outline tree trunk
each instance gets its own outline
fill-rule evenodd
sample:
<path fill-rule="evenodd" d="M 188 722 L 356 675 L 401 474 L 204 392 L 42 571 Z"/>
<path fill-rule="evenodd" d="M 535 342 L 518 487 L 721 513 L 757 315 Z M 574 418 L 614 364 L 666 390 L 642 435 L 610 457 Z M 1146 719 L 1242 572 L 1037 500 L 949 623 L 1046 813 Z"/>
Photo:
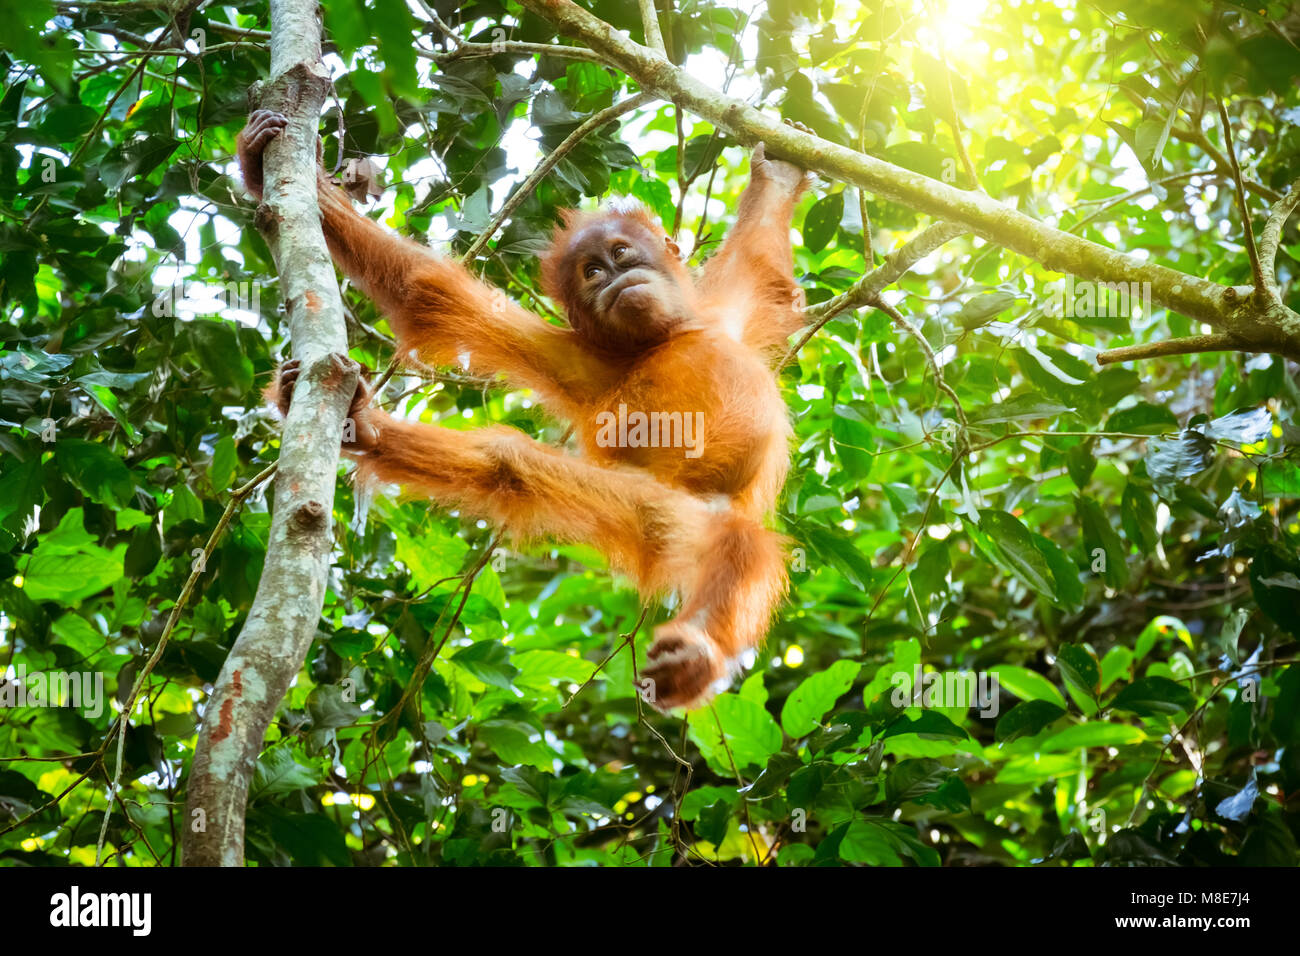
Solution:
<path fill-rule="evenodd" d="M 348 357 L 342 301 L 321 228 L 317 196 L 317 126 L 329 84 L 320 56 L 320 28 L 315 0 L 272 0 L 271 79 L 261 95 L 261 106 L 286 113 L 290 125 L 265 150 L 265 197 L 256 219 L 276 261 L 289 322 L 293 356 L 303 365 L 283 433 L 273 501 L 273 516 L 265 565 L 253 605 L 206 705 L 188 786 L 183 865 L 240 866 L 244 859 L 244 821 L 248 791 L 267 727 L 304 660 L 320 619 L 332 553 L 332 513 L 343 425 L 357 381 L 358 367 Z"/>

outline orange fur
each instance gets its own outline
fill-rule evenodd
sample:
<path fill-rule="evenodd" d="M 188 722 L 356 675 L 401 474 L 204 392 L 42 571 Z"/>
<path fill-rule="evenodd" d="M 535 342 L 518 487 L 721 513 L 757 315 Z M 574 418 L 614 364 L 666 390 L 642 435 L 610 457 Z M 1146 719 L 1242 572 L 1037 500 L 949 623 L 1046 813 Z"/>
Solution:
<path fill-rule="evenodd" d="M 325 234 L 336 263 L 387 313 L 402 355 L 430 365 L 456 364 L 476 374 L 502 374 L 515 387 L 532 389 L 549 411 L 572 422 L 584 455 L 578 459 L 503 426 L 467 431 L 403 422 L 374 407 L 361 412 L 379 440 L 357 460 L 360 481 L 396 482 L 470 516 L 491 520 L 519 541 L 553 539 L 594 545 L 647 596 L 672 592 L 680 597 L 678 617 L 657 629 L 645 675 L 655 682 L 652 703 L 663 709 L 701 704 L 736 671 L 745 652 L 761 643 L 787 586 L 784 540 L 766 526 L 788 468 L 790 425 L 771 365 L 778 348 L 800 324 L 789 238 L 791 213 L 797 192 L 756 176 L 741 198 L 737 226 L 695 285 L 657 221 L 639 204 L 623 202 L 594 213 L 565 212 L 541 268 L 545 290 L 575 316 L 567 255 L 584 229 L 609 224 L 638 235 L 661 272 L 680 286 L 691 318 L 664 341 L 636 354 L 611 354 L 578 328 L 553 325 L 524 310 L 450 260 L 412 241 L 395 237 L 360 215 L 322 173 L 319 193 Z M 702 415 L 697 457 L 682 449 L 602 441 L 601 414 L 616 415 L 620 405 L 638 411 Z"/>

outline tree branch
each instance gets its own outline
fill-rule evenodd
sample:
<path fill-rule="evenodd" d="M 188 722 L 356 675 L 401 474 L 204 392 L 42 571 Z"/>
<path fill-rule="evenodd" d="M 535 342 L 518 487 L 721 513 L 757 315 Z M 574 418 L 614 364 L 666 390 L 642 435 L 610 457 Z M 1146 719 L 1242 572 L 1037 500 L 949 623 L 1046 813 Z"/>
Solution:
<path fill-rule="evenodd" d="M 602 59 L 591 51 L 578 47 L 566 47 L 549 44 L 517 41 L 495 41 L 491 43 L 477 43 L 464 40 L 438 14 L 426 0 L 415 0 L 433 24 L 444 35 L 453 48 L 447 51 L 429 51 L 416 46 L 415 51 L 418 56 L 443 64 L 463 58 L 479 58 L 511 53 L 527 56 L 548 55 L 601 63 Z"/>
<path fill-rule="evenodd" d="M 433 51 L 416 47 L 415 52 L 417 56 L 442 64 L 460 59 L 481 58 L 505 54 L 516 54 L 524 56 L 546 55 L 601 64 L 605 62 L 599 54 L 581 47 L 521 41 L 501 41 L 489 44 L 461 41 L 450 51 Z"/>
<path fill-rule="evenodd" d="M 1252 351 L 1271 352 L 1300 360 L 1300 316 L 1280 302 L 1242 293 L 1236 289 L 1136 258 L 1047 225 L 977 191 L 964 191 L 793 128 L 735 98 L 715 90 L 655 52 L 636 43 L 569 0 L 520 0 L 523 7 L 555 24 L 561 32 L 587 45 L 650 91 L 654 91 L 731 133 L 743 145 L 763 140 L 774 155 L 784 155 L 821 174 L 871 190 L 878 195 L 943 220 L 960 223 L 987 240 L 1037 260 L 1050 270 L 1085 279 L 1147 283 L 1153 301 L 1222 332 L 1230 332 Z"/>
<path fill-rule="evenodd" d="M 1276 257 L 1285 223 L 1300 200 L 1300 179 L 1296 179 L 1291 185 L 1288 193 L 1273 205 L 1261 234 L 1259 244 L 1260 264 L 1268 287 L 1276 287 Z"/>
<path fill-rule="evenodd" d="M 287 114 L 290 126 L 266 148 L 265 198 L 256 216 L 280 271 L 294 354 L 303 367 L 283 430 L 267 555 L 257 593 L 242 630 L 226 660 L 206 706 L 187 789 L 187 818 L 183 862 L 187 866 L 242 866 L 247 795 L 266 730 L 315 637 L 325 596 L 332 548 L 332 514 L 343 424 L 356 386 L 358 366 L 347 357 L 346 331 L 340 294 L 322 232 L 317 197 L 317 124 L 329 87 L 328 72 L 320 60 L 321 45 L 316 0 L 271 0 L 271 81 L 261 97 L 262 105 Z"/>
<path fill-rule="evenodd" d="M 1097 363 L 1103 366 L 1120 362 L 1167 356 L 1208 352 L 1239 350 L 1241 346 L 1235 337 L 1226 333 L 1218 333 L 1170 339 L 1143 344 L 1113 349 L 1099 353 L 1096 358 Z"/>

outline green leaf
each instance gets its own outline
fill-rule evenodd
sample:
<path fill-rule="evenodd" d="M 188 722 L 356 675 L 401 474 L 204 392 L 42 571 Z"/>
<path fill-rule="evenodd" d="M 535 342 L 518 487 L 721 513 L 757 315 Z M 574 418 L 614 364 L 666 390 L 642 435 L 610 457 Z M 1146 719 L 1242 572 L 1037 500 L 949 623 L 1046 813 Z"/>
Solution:
<path fill-rule="evenodd" d="M 1141 164 L 1150 171 L 1157 172 L 1161 169 L 1161 163 L 1164 147 L 1168 139 L 1172 124 L 1177 114 L 1177 109 L 1168 109 L 1163 119 L 1158 111 L 1154 111 L 1140 122 L 1134 134 L 1134 150 Z"/>
<path fill-rule="evenodd" d="M 477 726 L 476 736 L 506 764 L 526 764 L 542 770 L 551 770 L 555 754 L 545 743 L 541 732 L 529 724 L 521 721 L 500 719 L 485 721 Z"/>
<path fill-rule="evenodd" d="M 1278 692 L 1274 706 L 1270 730 L 1279 745 L 1286 747 L 1300 746 L 1300 665 L 1293 664 L 1285 669 L 1278 678 Z"/>
<path fill-rule="evenodd" d="M 169 530 L 173 525 L 185 521 L 203 521 L 203 509 L 202 504 L 190 488 L 183 483 L 173 488 L 171 502 L 166 506 L 164 527 Z"/>
<path fill-rule="evenodd" d="M 829 193 L 818 200 L 810 207 L 805 217 L 802 234 L 805 246 L 813 253 L 821 252 L 830 242 L 838 228 L 844 212 L 844 191 L 841 190 Z"/>
<path fill-rule="evenodd" d="M 522 793 L 544 808 L 551 805 L 550 797 L 551 786 L 555 779 L 551 774 L 542 772 L 535 768 L 526 766 L 503 768 L 501 772 L 502 780 L 512 784 Z"/>
<path fill-rule="evenodd" d="M 850 584 L 858 588 L 866 588 L 872 579 L 874 570 L 870 562 L 854 544 L 852 537 L 839 528 L 810 526 L 803 531 L 803 538 L 816 554 L 846 578 Z"/>
<path fill-rule="evenodd" d="M 30 384 L 44 386 L 51 379 L 63 379 L 62 372 L 75 360 L 71 355 L 53 354 L 21 344 L 15 350 L 0 351 L 0 376 L 13 379 Z"/>
<path fill-rule="evenodd" d="M 1062 675 L 1068 684 L 1090 699 L 1096 700 L 1100 691 L 1100 668 L 1097 660 L 1090 650 L 1082 646 L 1073 644 L 1064 644 L 1058 649 L 1056 663 Z"/>
<path fill-rule="evenodd" d="M 1110 416 L 1105 425 L 1105 431 L 1112 432 L 1155 434 L 1176 430 L 1178 426 L 1178 420 L 1169 409 L 1144 402 L 1139 402 L 1133 406 L 1116 411 Z"/>
<path fill-rule="evenodd" d="M 872 458 L 870 451 L 874 444 L 869 424 L 860 411 L 850 406 L 836 404 L 831 422 L 831 433 L 834 440 L 837 457 L 848 473 L 854 478 L 860 480 L 866 477 L 871 468 Z"/>
<path fill-rule="evenodd" d="M 1072 750 L 1091 747 L 1121 747 L 1132 746 L 1145 740 L 1146 736 L 1140 728 L 1125 724 L 1114 724 L 1101 721 L 1092 721 L 1070 726 L 1041 742 L 1038 746 L 1044 752 Z"/>
<path fill-rule="evenodd" d="M 101 181 L 110 192 L 117 192 L 125 181 L 146 176 L 169 158 L 179 144 L 172 136 L 151 135 L 141 139 L 120 143 L 111 148 L 100 162 L 97 171 Z"/>
<path fill-rule="evenodd" d="M 959 311 L 952 316 L 952 320 L 968 330 L 976 329 L 990 322 L 1000 314 L 1015 305 L 1019 298 L 1017 294 L 1007 290 L 995 289 L 967 299 Z"/>
<path fill-rule="evenodd" d="M 366 11 L 361 0 L 337 0 L 324 7 L 325 18 L 330 37 L 335 43 L 340 53 L 345 56 L 368 44 L 371 40 Z"/>
<path fill-rule="evenodd" d="M 230 488 L 238 465 L 238 460 L 235 443 L 232 436 L 225 436 L 215 445 L 210 473 L 210 477 L 213 488 L 219 492 Z"/>
<path fill-rule="evenodd" d="M 838 698 L 848 691 L 861 669 L 860 663 L 848 660 L 838 660 L 825 670 L 811 675 L 802 681 L 787 698 L 781 712 L 781 726 L 790 737 L 798 738 L 806 735 L 819 726 L 821 719 L 834 705 Z"/>
<path fill-rule="evenodd" d="M 902 866 L 902 857 L 908 857 L 923 866 L 937 866 L 941 863 L 938 851 L 922 843 L 911 828 L 890 820 L 870 818 L 853 820 L 848 826 L 839 843 L 838 851 L 840 858 L 846 861 L 876 866 Z"/>
<path fill-rule="evenodd" d="M 197 319 L 189 324 L 195 356 L 200 365 L 219 382 L 240 394 L 251 391 L 254 379 L 254 368 L 240 345 L 235 326 L 229 323 L 213 320 Z"/>
<path fill-rule="evenodd" d="M 920 600 L 927 600 L 946 586 L 946 578 L 951 568 L 947 541 L 928 542 L 923 548 L 915 566 L 909 572 L 909 581 L 914 592 Z"/>
<path fill-rule="evenodd" d="M 1022 702 L 1014 706 L 998 720 L 995 730 L 995 740 L 1000 743 L 1006 743 L 1023 736 L 1033 736 L 1067 713 L 1063 707 L 1042 699 L 1035 699 Z"/>
<path fill-rule="evenodd" d="M 1035 753 L 1016 757 L 1008 761 L 997 773 L 994 779 L 996 783 L 1010 786 L 1027 785 L 1037 786 L 1055 778 L 1078 774 L 1080 769 L 1078 756 L 1072 753 L 1058 754 L 1047 754 Z"/>
<path fill-rule="evenodd" d="M 1114 709 L 1128 711 L 1144 716 L 1166 715 L 1191 711 L 1195 705 L 1195 697 L 1184 685 L 1164 677 L 1156 676 L 1143 678 L 1124 687 L 1110 702 L 1109 706 Z"/>
<path fill-rule="evenodd" d="M 273 839 L 285 849 L 296 864 L 302 866 L 317 866 L 322 865 L 351 866 L 351 859 L 343 833 L 333 820 L 321 814 L 291 813 L 279 811 L 271 819 L 270 831 Z"/>
<path fill-rule="evenodd" d="M 1028 529 L 1014 516 L 1004 511 L 983 508 L 980 512 L 979 528 L 991 538 L 1004 565 L 1017 577 L 1033 590 L 1052 601 L 1056 601 L 1057 597 L 1054 579 L 1047 561 L 1035 543 Z"/>
<path fill-rule="evenodd" d="M 81 528 L 82 508 L 67 511 L 56 530 L 47 536 L 20 567 L 23 580 L 22 591 L 33 601 L 52 601 L 65 605 L 75 605 L 82 600 L 107 588 L 123 576 L 123 558 L 126 548 L 124 543 L 110 552 L 94 543 L 92 538 Z"/>
<path fill-rule="evenodd" d="M 970 736 L 967 732 L 952 722 L 949 718 L 934 710 L 923 710 L 917 718 L 913 719 L 903 715 L 890 722 L 879 738 L 883 739 L 904 734 L 915 734 L 925 739 L 957 738 L 962 740 Z"/>
<path fill-rule="evenodd" d="M 724 800 L 720 800 L 701 811 L 695 825 L 695 834 L 699 838 L 715 845 L 720 844 L 725 836 L 732 812 L 731 804 Z"/>
<path fill-rule="evenodd" d="M 1108 586 L 1115 589 L 1123 588 L 1128 578 L 1127 556 L 1129 551 L 1111 525 L 1106 515 L 1095 501 L 1076 495 L 1074 501 L 1077 515 L 1080 519 L 1083 531 L 1084 544 L 1091 566 L 1095 572 L 1099 566 L 1103 579 Z"/>
<path fill-rule="evenodd" d="M 35 505 L 42 501 L 42 469 L 39 457 L 34 455 L 25 462 L 10 458 L 0 478 L 0 519 L 16 514 L 23 516 L 30 514 Z"/>
<path fill-rule="evenodd" d="M 1243 444 L 1254 444 L 1268 436 L 1272 428 L 1272 416 L 1267 406 L 1250 409 L 1239 410 L 1216 419 L 1207 424 L 1203 430 L 1207 438 L 1232 441 Z"/>
<path fill-rule="evenodd" d="M 5 5 L 7 29 L 4 47 L 13 51 L 18 59 L 36 66 L 43 80 L 49 83 L 60 95 L 59 99 L 68 96 L 76 46 L 69 36 L 64 35 L 66 27 L 58 26 L 52 35 L 43 30 L 48 22 L 54 20 L 56 10 L 48 0 L 23 0 Z"/>
<path fill-rule="evenodd" d="M 1177 618 L 1167 615 L 1159 615 L 1150 621 L 1139 635 L 1134 648 L 1134 662 L 1140 662 L 1162 637 L 1168 634 L 1184 639 L 1190 644 L 1190 635 L 1184 622 Z"/>
<path fill-rule="evenodd" d="M 1110 648 L 1103 657 L 1101 664 L 1102 678 L 1100 688 L 1103 693 L 1119 678 L 1130 672 L 1134 661 L 1134 652 L 1129 648 L 1122 645 L 1117 645 Z"/>
<path fill-rule="evenodd" d="M 497 640 L 483 640 L 475 643 L 458 651 L 450 658 L 451 662 L 463 669 L 484 683 L 507 690 L 512 689 L 514 677 L 520 672 L 510 661 L 510 649 Z"/>
<path fill-rule="evenodd" d="M 886 831 L 872 821 L 854 820 L 849 824 L 839 844 L 838 856 L 846 862 L 865 864 L 871 866 L 902 866 L 902 861 Z"/>
<path fill-rule="evenodd" d="M 416 46 L 414 38 L 416 27 L 414 18 L 404 0 L 374 0 L 373 12 L 367 11 L 365 21 L 374 33 L 385 67 L 385 76 L 396 93 L 413 98 L 421 95 L 418 83 Z"/>
<path fill-rule="evenodd" d="M 785 786 L 792 773 L 804 766 L 798 755 L 783 752 L 779 752 L 772 755 L 763 771 L 744 792 L 747 799 L 764 799 L 779 794 Z"/>
<path fill-rule="evenodd" d="M 782 739 L 781 730 L 765 708 L 753 701 L 728 692 L 716 698 L 711 706 L 690 712 L 687 719 L 690 737 L 714 770 L 729 776 L 733 773 L 731 759 L 735 760 L 735 770 L 742 770 L 751 766 L 763 767 L 772 755 L 781 749 Z"/>
<path fill-rule="evenodd" d="M 1192 477 L 1205 470 L 1213 459 L 1214 444 L 1198 431 L 1185 431 L 1176 439 L 1150 439 L 1145 458 L 1148 473 L 1154 482 L 1169 484 Z"/>
<path fill-rule="evenodd" d="M 51 630 L 58 637 L 61 644 L 71 648 L 83 657 L 88 657 L 101 650 L 110 642 L 84 618 L 77 614 L 70 612 L 63 615 L 52 624 Z"/>
<path fill-rule="evenodd" d="M 1296 613 L 1298 595 L 1296 585 L 1300 580 L 1300 559 L 1291 548 L 1276 542 L 1268 541 L 1259 544 L 1250 567 L 1250 578 L 1252 595 L 1259 608 L 1282 630 L 1294 636 L 1300 636 L 1300 614 Z"/>
<path fill-rule="evenodd" d="M 1081 491 L 1086 487 L 1096 467 L 1097 463 L 1088 442 L 1071 447 L 1066 453 L 1066 466 L 1071 479 Z"/>
<path fill-rule="evenodd" d="M 315 771 L 296 762 L 290 749 L 281 747 L 266 752 L 259 758 L 249 793 L 250 802 L 264 797 L 293 792 L 313 786 L 319 781 Z"/>
<path fill-rule="evenodd" d="M 916 800 L 939 789 L 953 774 L 951 770 L 943 766 L 939 761 L 929 758 L 902 760 L 887 772 L 886 779 L 887 800 L 893 807 L 910 800 Z"/>
<path fill-rule="evenodd" d="M 1056 402 L 1047 401 L 1032 395 L 1025 395 L 976 409 L 968 414 L 968 421 L 972 424 L 981 424 L 985 425 L 1010 422 L 1041 420 L 1052 420 L 1074 410 L 1072 406 Z"/>
<path fill-rule="evenodd" d="M 1158 536 L 1156 530 L 1156 510 L 1150 494 L 1129 481 L 1125 486 L 1121 503 L 1121 522 L 1125 534 L 1141 553 L 1148 554 L 1154 551 L 1158 543 Z"/>
<path fill-rule="evenodd" d="M 513 683 L 521 686 L 526 685 L 546 688 L 555 682 L 581 684 L 590 678 L 595 670 L 596 664 L 577 656 L 547 649 L 536 649 L 514 653 L 510 660 L 512 665 L 518 669 Z"/>
<path fill-rule="evenodd" d="M 324 684 L 314 687 L 306 700 L 306 709 L 310 716 L 313 731 L 322 731 L 354 726 L 360 722 L 364 716 L 364 711 L 356 702 L 345 698 L 343 688 L 337 685 Z"/>
<path fill-rule="evenodd" d="M 1073 608 L 1081 606 L 1083 602 L 1084 592 L 1083 584 L 1079 570 L 1072 559 L 1052 541 L 1041 535 L 1031 532 L 1032 541 L 1048 564 L 1059 603 L 1063 606 Z"/>
<path fill-rule="evenodd" d="M 55 446 L 55 462 L 66 478 L 94 502 L 117 508 L 127 507 L 134 494 L 134 487 L 130 472 L 120 459 L 104 445 L 73 438 L 59 440 Z"/>
<path fill-rule="evenodd" d="M 988 670 L 998 678 L 999 685 L 1023 700 L 1044 700 L 1056 705 L 1064 711 L 1067 705 L 1066 699 L 1053 682 L 1038 672 L 1014 665 L 995 665 Z"/>
<path fill-rule="evenodd" d="M 462 569 L 469 548 L 461 537 L 438 528 L 422 532 L 418 537 L 406 533 L 399 528 L 396 532 L 396 558 L 410 570 L 413 586 L 419 590 L 425 590 L 457 574 Z"/>

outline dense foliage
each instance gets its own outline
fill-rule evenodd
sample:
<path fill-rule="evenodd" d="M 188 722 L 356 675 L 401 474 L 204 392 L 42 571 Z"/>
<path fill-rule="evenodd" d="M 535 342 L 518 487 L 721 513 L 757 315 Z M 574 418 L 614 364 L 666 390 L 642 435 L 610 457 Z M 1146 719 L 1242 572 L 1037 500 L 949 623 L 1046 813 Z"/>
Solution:
<path fill-rule="evenodd" d="M 794 540 L 791 595 L 750 675 L 705 710 L 662 718 L 637 700 L 632 669 L 666 607 L 648 608 L 585 547 L 511 550 L 484 527 L 393 495 L 362 502 L 340 481 L 333 571 L 316 642 L 266 741 L 248 806 L 247 858 L 261 865 L 669 864 L 1288 864 L 1300 859 L 1300 523 L 1300 403 L 1295 366 L 1274 355 L 1219 352 L 1097 367 L 1095 350 L 1199 331 L 1173 311 L 1049 308 L 1061 274 L 967 235 L 928 258 L 888 298 L 927 339 L 949 395 L 920 345 L 878 309 L 843 312 L 806 344 L 781 375 L 796 431 L 793 466 L 776 524 Z M 104 674 L 105 706 L 0 708 L 0 859 L 11 865 L 94 864 L 112 779 L 121 774 L 101 856 L 120 866 L 177 863 L 186 780 L 203 702 L 258 587 L 269 519 L 263 485 L 231 498 L 278 457 L 278 428 L 259 395 L 287 348 L 274 269 L 230 160 L 251 85 L 266 74 L 267 3 L 242 0 L 174 18 L 167 3 L 5 0 L 0 109 L 0 671 L 11 694 L 21 673 Z M 662 3 L 667 51 L 702 77 L 838 142 L 962 187 L 978 184 L 995 198 L 1096 242 L 1223 283 L 1249 284 L 1250 271 L 1215 99 L 1223 100 L 1258 231 L 1271 202 L 1300 176 L 1300 18 L 1284 4 L 1003 0 L 721 3 Z M 490 57 L 462 51 L 402 0 L 329 0 L 324 21 L 337 93 L 321 122 L 326 166 L 369 155 L 380 170 L 379 216 L 389 227 L 463 252 L 514 187 L 585 118 L 636 90 L 622 74 L 594 62 L 510 50 L 510 42 L 561 43 L 551 27 L 507 2 L 432 3 L 462 40 L 499 46 Z M 585 138 L 521 204 L 478 265 L 522 303 L 544 311 L 534 267 L 559 208 L 629 193 L 655 209 L 700 262 L 723 234 L 747 175 L 747 151 L 711 126 L 657 101 Z M 842 291 L 928 222 L 915 212 L 822 178 L 796 212 L 798 277 L 813 305 Z M 503 422 L 559 444 L 566 424 L 541 420 L 528 397 L 451 372 L 391 379 L 383 404 L 455 428 Z M 899 673 L 997 677 L 990 707 L 903 696 Z M 352 355 L 379 373 L 393 358 L 383 316 L 353 289 L 347 295 Z M 1288 225 L 1276 266 L 1290 305 L 1299 309 L 1300 239 Z M 583 7 L 642 39 L 635 3 L 583 0 Z M 109 728 L 147 670 L 120 754 Z M 178 278 L 223 294 L 164 291 Z"/>

